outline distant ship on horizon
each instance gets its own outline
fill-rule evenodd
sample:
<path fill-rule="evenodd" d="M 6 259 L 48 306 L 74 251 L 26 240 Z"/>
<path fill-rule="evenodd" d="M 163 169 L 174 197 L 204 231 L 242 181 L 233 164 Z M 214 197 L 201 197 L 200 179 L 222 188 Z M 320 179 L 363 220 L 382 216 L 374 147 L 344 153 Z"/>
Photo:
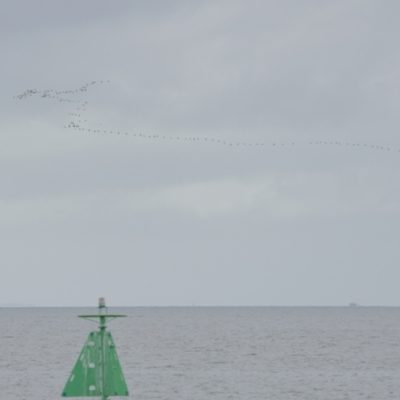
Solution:
<path fill-rule="evenodd" d="M 351 302 L 350 304 L 349 302 L 349 307 L 355 307 L 359 306 L 359 304 L 355 302 Z"/>

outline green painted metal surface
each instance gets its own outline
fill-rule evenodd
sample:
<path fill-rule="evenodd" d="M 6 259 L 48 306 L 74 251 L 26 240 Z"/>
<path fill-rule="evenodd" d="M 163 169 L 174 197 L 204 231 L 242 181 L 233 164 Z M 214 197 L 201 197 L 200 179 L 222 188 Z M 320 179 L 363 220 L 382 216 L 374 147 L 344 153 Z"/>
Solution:
<path fill-rule="evenodd" d="M 128 390 L 111 333 L 106 330 L 106 321 L 119 317 L 125 317 L 125 315 L 109 314 L 99 314 L 81 315 L 80 317 L 91 320 L 99 320 L 99 331 L 94 331 L 90 333 L 88 338 L 84 345 L 82 350 L 61 395 L 63 397 L 100 397 L 105 400 L 110 396 L 129 396 Z"/>
<path fill-rule="evenodd" d="M 62 393 L 62 397 L 77 397 L 122 396 L 129 396 L 128 390 L 117 354 L 112 336 L 110 332 L 104 332 L 104 361 L 103 363 L 102 340 L 102 332 L 95 331 L 90 333 L 88 338 L 82 350 L 65 387 Z"/>
<path fill-rule="evenodd" d="M 91 332 L 82 350 L 65 387 L 62 393 L 62 396 L 67 397 L 92 396 L 101 396 L 101 342 L 99 332 Z"/>

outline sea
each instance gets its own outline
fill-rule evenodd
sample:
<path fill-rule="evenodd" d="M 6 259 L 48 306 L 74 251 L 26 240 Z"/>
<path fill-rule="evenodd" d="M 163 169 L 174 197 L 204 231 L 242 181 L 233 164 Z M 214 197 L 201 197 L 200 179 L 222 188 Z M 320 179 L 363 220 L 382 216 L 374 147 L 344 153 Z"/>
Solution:
<path fill-rule="evenodd" d="M 108 309 L 110 313 L 122 313 L 128 316 L 109 323 L 107 328 L 112 332 L 120 360 L 132 399 L 204 400 L 209 399 L 336 399 L 400 399 L 400 308 L 390 307 L 129 307 Z M 67 308 L 11 307 L 0 309 L 0 398 L 10 400 L 43 400 L 58 399 L 89 332 L 97 329 L 96 324 L 76 317 L 80 314 L 97 312 L 95 308 Z"/>

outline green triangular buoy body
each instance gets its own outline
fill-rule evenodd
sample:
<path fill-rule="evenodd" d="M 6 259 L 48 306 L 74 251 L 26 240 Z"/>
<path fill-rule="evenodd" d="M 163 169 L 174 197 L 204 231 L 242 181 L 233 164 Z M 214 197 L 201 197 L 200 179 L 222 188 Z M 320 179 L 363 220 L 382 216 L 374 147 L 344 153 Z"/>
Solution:
<path fill-rule="evenodd" d="M 125 317 L 125 315 L 103 313 L 103 309 L 107 309 L 105 306 L 104 298 L 99 298 L 99 314 L 81 315 L 79 317 L 92 321 L 99 321 L 99 331 L 92 331 L 87 339 L 72 371 L 61 395 L 63 397 L 100 397 L 105 400 L 110 396 L 129 396 L 128 390 L 111 333 L 106 330 L 106 322 L 121 317 Z"/>
<path fill-rule="evenodd" d="M 117 354 L 112 336 L 110 332 L 105 332 L 104 361 L 104 369 L 103 366 L 103 358 L 101 333 L 95 331 L 90 333 L 62 393 L 62 397 L 78 397 L 121 396 L 128 396 L 128 390 Z M 104 386 L 102 382 L 103 372 L 104 374 Z M 104 393 L 102 393 L 103 387 L 104 387 Z"/>

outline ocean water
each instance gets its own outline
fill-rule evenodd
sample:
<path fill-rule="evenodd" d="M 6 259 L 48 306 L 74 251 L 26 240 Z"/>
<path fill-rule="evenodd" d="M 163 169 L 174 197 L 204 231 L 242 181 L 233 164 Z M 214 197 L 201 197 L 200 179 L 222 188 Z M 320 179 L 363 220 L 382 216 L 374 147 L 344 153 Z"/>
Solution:
<path fill-rule="evenodd" d="M 372 399 L 377 400 L 400 399 L 400 309 L 381 307 L 168 307 L 133 307 L 129 308 L 111 308 L 109 312 L 125 313 L 129 317 L 109 323 L 109 329 L 113 334 L 130 393 L 130 399 L 308 399 Z M 96 311 L 95 309 L 69 308 L 0 308 L 0 398 L 14 400 L 43 400 L 58 399 L 70 372 L 89 333 L 96 325 L 76 317 L 78 314 Z"/>

